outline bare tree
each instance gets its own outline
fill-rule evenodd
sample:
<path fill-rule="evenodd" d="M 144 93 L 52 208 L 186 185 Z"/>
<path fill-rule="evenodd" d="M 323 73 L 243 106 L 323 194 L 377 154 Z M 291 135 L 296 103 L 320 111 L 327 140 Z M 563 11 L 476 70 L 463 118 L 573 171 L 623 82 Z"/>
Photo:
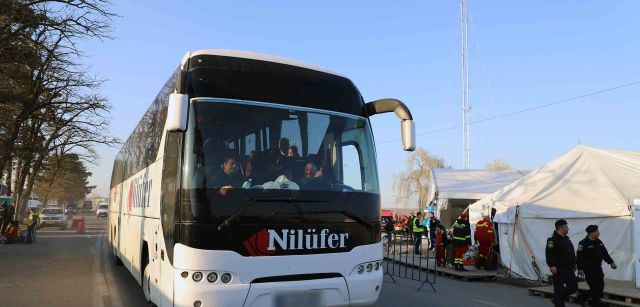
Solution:
<path fill-rule="evenodd" d="M 111 18 L 116 15 L 108 11 L 109 3 L 103 0 L 5 0 L 0 7 L 0 175 L 4 173 L 4 169 L 13 158 L 20 133 L 25 131 L 25 125 L 30 125 L 31 118 L 50 107 L 51 98 L 60 95 L 60 88 L 74 88 L 79 92 L 88 89 L 96 89 L 100 83 L 85 77 L 88 84 L 77 82 L 73 84 L 64 82 L 70 79 L 81 80 L 80 75 L 87 77 L 86 68 L 79 64 L 83 55 L 77 44 L 79 40 L 90 38 L 104 39 L 109 37 Z"/>
<path fill-rule="evenodd" d="M 511 170 L 513 169 L 505 160 L 501 159 L 496 159 L 491 162 L 484 165 L 486 170 L 502 171 Z"/>
<path fill-rule="evenodd" d="M 445 166 L 443 159 L 431 155 L 424 148 L 418 148 L 410 155 L 406 162 L 406 170 L 396 175 L 395 182 L 396 198 L 408 200 L 417 200 L 419 210 L 423 211 L 428 195 L 429 183 L 431 174 L 430 170 L 433 168 L 441 168 Z"/>
<path fill-rule="evenodd" d="M 92 161 L 97 156 L 93 148 L 97 144 L 113 145 L 119 141 L 109 136 L 109 121 L 107 117 L 110 107 L 105 99 L 96 93 L 103 81 L 90 75 L 86 66 L 82 64 L 83 53 L 77 45 L 80 40 L 92 38 L 102 39 L 108 38 L 111 18 L 116 15 L 108 11 L 110 4 L 104 0 L 5 0 L 0 8 L 0 177 L 6 172 L 9 181 L 14 178 L 14 197 L 18 205 L 17 212 L 22 212 L 44 162 L 51 155 L 63 155 L 73 152 L 86 161 Z"/>

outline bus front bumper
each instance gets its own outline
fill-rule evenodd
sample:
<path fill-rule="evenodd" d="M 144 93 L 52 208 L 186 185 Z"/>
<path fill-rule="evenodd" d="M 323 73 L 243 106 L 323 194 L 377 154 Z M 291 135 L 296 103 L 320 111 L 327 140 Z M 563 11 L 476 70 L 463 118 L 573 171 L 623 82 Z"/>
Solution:
<path fill-rule="evenodd" d="M 366 306 L 374 304 L 379 296 L 382 280 L 382 271 L 355 276 L 342 277 L 297 281 L 244 284 L 230 284 L 226 285 L 210 284 L 205 280 L 195 283 L 189 278 L 176 277 L 176 292 L 181 294 L 175 297 L 174 306 L 186 307 L 197 306 L 243 306 L 247 307 L 266 306 Z"/>

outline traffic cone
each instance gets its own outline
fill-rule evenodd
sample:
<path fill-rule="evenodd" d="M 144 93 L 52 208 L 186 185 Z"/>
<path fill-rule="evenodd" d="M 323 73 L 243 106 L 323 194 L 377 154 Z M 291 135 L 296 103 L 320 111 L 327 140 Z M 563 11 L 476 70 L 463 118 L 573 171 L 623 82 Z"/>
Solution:
<path fill-rule="evenodd" d="M 78 224 L 77 234 L 84 234 L 85 232 L 85 219 L 83 215 Z"/>

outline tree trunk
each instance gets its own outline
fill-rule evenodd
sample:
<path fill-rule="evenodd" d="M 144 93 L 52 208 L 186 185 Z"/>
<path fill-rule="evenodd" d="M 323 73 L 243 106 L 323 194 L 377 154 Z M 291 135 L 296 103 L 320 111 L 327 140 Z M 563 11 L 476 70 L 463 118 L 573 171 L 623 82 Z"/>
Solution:
<path fill-rule="evenodd" d="M 13 159 L 9 158 L 5 168 L 6 169 L 6 173 L 5 184 L 7 188 L 7 192 L 6 194 L 7 196 L 11 196 L 12 192 L 12 184 L 13 164 Z"/>
<path fill-rule="evenodd" d="M 4 173 L 4 170 L 11 158 L 14 150 L 14 146 L 16 142 L 20 129 L 17 123 L 11 131 L 9 136 L 2 145 L 2 150 L 0 153 L 0 175 Z"/>
<path fill-rule="evenodd" d="M 25 207 L 26 202 L 24 198 L 24 193 L 23 193 L 27 176 L 29 174 L 30 166 L 31 165 L 30 161 L 23 161 L 22 168 L 21 166 L 16 184 L 15 198 L 16 202 L 16 211 L 17 217 L 22 218 L 24 217 L 24 213 Z M 28 200 L 28 195 L 27 198 Z"/>

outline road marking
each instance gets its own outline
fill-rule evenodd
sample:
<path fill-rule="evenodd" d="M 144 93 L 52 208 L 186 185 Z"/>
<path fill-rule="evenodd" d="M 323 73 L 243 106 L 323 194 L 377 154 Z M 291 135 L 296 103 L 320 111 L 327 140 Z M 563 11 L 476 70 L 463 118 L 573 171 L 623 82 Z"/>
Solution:
<path fill-rule="evenodd" d="M 123 302 L 118 291 L 114 276 L 113 267 L 108 265 L 110 261 L 104 261 L 110 251 L 108 251 L 109 247 L 105 239 L 106 231 L 104 229 L 101 236 L 96 243 L 96 253 L 94 256 L 94 278 L 96 275 L 100 279 L 104 286 L 104 292 L 100 291 L 101 297 L 94 296 L 94 300 L 101 300 L 101 306 L 124 306 Z"/>
<path fill-rule="evenodd" d="M 506 307 L 503 305 L 497 304 L 481 300 L 473 299 L 469 299 L 469 301 L 470 301 L 484 305 L 496 307 Z"/>
<path fill-rule="evenodd" d="M 104 296 L 108 296 L 109 292 L 107 289 L 106 280 L 100 269 L 102 249 L 102 239 L 97 239 L 95 247 L 90 247 L 90 249 L 94 254 L 93 279 L 92 296 L 93 302 L 92 306 L 105 306 L 105 301 L 103 298 Z"/>

